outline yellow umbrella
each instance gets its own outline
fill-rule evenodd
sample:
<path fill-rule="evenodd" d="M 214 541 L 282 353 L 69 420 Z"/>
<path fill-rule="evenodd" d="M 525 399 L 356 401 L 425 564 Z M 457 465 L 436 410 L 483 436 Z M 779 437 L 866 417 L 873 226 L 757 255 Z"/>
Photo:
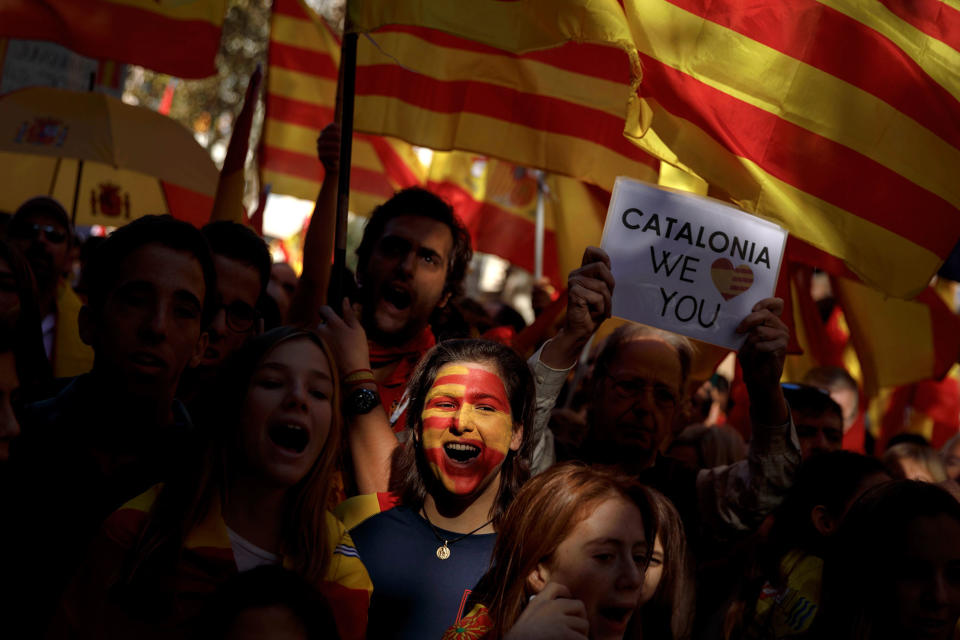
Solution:
<path fill-rule="evenodd" d="M 0 190 L 0 210 L 12 211 L 30 197 L 45 194 L 56 198 L 72 213 L 76 224 L 119 226 L 142 215 L 164 213 L 198 224 L 208 221 L 219 174 L 207 151 L 195 141 L 191 133 L 174 120 L 146 108 L 127 105 L 107 95 L 90 92 L 76 92 L 44 87 L 25 89 L 0 97 L 0 175 L 4 176 L 4 189 Z"/>

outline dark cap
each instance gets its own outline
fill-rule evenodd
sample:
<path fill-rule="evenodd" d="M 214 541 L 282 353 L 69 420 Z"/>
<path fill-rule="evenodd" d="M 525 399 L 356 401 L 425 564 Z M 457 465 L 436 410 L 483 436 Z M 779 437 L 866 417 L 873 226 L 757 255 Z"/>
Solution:
<path fill-rule="evenodd" d="M 9 224 L 8 228 L 12 230 L 23 224 L 28 217 L 37 214 L 42 214 L 55 218 L 69 233 L 72 229 L 70 222 L 70 217 L 63 206 L 56 200 L 47 196 L 38 196 L 32 198 L 21 204 L 14 214 Z"/>

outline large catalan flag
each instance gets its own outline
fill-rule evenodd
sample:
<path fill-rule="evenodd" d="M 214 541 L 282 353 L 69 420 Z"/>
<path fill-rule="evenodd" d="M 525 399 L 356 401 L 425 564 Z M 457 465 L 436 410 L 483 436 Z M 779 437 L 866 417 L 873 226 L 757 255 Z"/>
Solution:
<path fill-rule="evenodd" d="M 228 0 L 7 0 L 0 3 L 0 37 L 54 41 L 84 56 L 139 65 L 181 78 L 199 78 L 216 74 L 215 57 L 219 49 L 222 25 Z"/>
<path fill-rule="evenodd" d="M 955 1 L 763 0 L 747 3 L 734 0 L 625 0 L 624 5 L 643 69 L 640 118 L 630 135 L 641 148 L 706 180 L 727 193 L 741 207 L 777 221 L 818 250 L 840 259 L 867 284 L 896 297 L 918 295 L 960 237 L 960 52 L 960 12 Z"/>
<path fill-rule="evenodd" d="M 348 6 L 350 25 L 359 32 L 355 124 L 358 130 L 404 138 L 411 143 L 439 150 L 462 150 L 500 158 L 516 164 L 572 176 L 609 189 L 618 174 L 656 182 L 659 163 L 624 138 L 624 121 L 640 119 L 636 90 L 641 68 L 618 0 L 475 0 L 471 2 L 351 0 Z"/>
<path fill-rule="evenodd" d="M 321 128 L 333 121 L 340 54 L 339 39 L 320 17 L 303 5 L 300 0 L 275 0 L 271 22 L 266 93 L 266 115 L 260 150 L 261 183 L 271 185 L 271 192 L 314 200 L 319 192 L 323 170 L 316 153 L 316 140 Z M 390 197 L 397 189 L 422 183 L 425 173 L 410 146 L 400 141 L 357 133 L 353 140 L 351 183 L 351 211 L 366 216 L 376 205 Z"/>

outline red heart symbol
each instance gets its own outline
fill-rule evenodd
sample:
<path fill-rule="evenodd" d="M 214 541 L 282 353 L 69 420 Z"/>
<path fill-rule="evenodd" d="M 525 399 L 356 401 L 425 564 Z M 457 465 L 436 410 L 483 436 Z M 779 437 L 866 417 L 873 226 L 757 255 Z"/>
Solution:
<path fill-rule="evenodd" d="M 754 280 L 754 274 L 748 265 L 744 264 L 734 268 L 729 259 L 719 258 L 711 265 L 711 275 L 714 285 L 725 300 L 729 300 L 746 291 L 751 287 Z"/>

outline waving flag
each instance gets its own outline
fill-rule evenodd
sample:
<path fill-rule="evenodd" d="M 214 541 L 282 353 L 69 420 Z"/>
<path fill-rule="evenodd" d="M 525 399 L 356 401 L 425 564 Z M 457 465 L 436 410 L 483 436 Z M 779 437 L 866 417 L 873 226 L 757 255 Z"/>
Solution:
<path fill-rule="evenodd" d="M 219 49 L 221 31 L 227 0 L 8 0 L 0 4 L 0 37 L 53 41 L 85 56 L 134 64 L 182 78 L 199 78 L 216 74 L 215 57 Z"/>
<path fill-rule="evenodd" d="M 909 297 L 920 293 L 960 237 L 960 100 L 960 12 L 954 2 L 865 2 L 854 0 L 763 0 L 747 3 L 730 0 L 624 0 L 624 6 L 643 69 L 640 119 L 628 133 L 638 146 L 724 190 L 739 206 L 779 222 L 810 245 L 841 260 L 866 283 L 892 296 Z"/>
<path fill-rule="evenodd" d="M 615 0 L 476 0 L 472 2 L 352 0 L 348 5 L 350 23 L 359 33 L 356 90 L 355 126 L 358 130 L 403 138 L 412 143 L 439 150 L 462 150 L 499 158 L 521 165 L 576 177 L 609 190 L 618 174 L 656 182 L 659 163 L 623 137 L 625 120 L 639 118 L 636 91 L 641 71 L 620 4 Z"/>
<path fill-rule="evenodd" d="M 337 37 L 322 19 L 296 0 L 274 0 L 268 58 L 266 114 L 260 152 L 261 182 L 271 185 L 272 193 L 285 194 L 313 201 L 319 192 L 323 170 L 316 153 L 316 140 L 321 129 L 333 120 L 340 53 L 340 45 Z M 365 216 L 378 204 L 389 198 L 397 189 L 422 183 L 425 172 L 410 146 L 402 141 L 361 134 L 354 135 L 351 180 L 351 210 Z"/>

